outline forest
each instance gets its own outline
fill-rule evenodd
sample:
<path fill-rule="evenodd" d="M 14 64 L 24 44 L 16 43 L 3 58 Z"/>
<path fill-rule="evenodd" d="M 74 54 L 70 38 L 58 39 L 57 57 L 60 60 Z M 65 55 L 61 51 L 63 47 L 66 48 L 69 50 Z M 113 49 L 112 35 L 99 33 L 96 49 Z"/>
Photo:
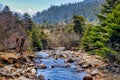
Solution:
<path fill-rule="evenodd" d="M 93 22 L 91 21 L 96 21 L 97 23 L 98 17 L 97 19 L 96 14 L 98 14 L 100 12 L 101 4 L 105 3 L 105 0 L 91 0 L 93 1 L 89 0 L 84 0 L 86 1 L 73 3 L 65 4 L 64 4 L 60 6 L 51 5 L 51 7 L 46 10 L 44 10 L 41 12 L 38 11 L 33 17 L 33 21 L 37 23 L 37 24 L 41 24 L 39 23 L 43 24 L 44 19 L 45 21 L 46 19 L 47 23 L 54 24 L 64 21 L 64 22 L 68 23 L 70 22 L 73 15 L 81 15 L 85 17 L 88 21 Z"/>
<path fill-rule="evenodd" d="M 32 16 L 28 13 L 20 14 L 11 10 L 9 6 L 3 6 L 5 7 L 0 6 L 0 80 L 65 80 L 104 80 L 120 80 L 120 0 L 84 0 L 86 1 L 71 4 L 67 4 L 59 6 L 52 6 L 47 10 L 41 12 L 37 12 L 36 14 Z M 66 73 L 67 69 L 74 70 Z M 63 70 L 63 73 L 59 72 L 58 70 Z M 51 72 L 47 72 L 50 68 Z M 61 76 L 59 76 L 54 73 L 57 73 Z M 53 72 L 57 70 L 58 72 Z M 65 68 L 65 72 L 64 69 L 62 69 Z"/>

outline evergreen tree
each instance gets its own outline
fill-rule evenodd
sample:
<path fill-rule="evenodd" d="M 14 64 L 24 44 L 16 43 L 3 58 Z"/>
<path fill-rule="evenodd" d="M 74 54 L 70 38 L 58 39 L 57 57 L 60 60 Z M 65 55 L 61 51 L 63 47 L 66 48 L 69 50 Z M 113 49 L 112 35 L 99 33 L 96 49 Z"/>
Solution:
<path fill-rule="evenodd" d="M 23 18 L 24 24 L 26 29 L 27 31 L 27 29 L 31 31 L 33 23 L 33 22 L 30 15 L 28 13 L 24 13 Z"/>
<path fill-rule="evenodd" d="M 107 32 L 109 36 L 109 46 L 107 46 L 114 50 L 120 51 L 120 4 L 118 5 L 117 5 L 115 9 L 113 9 L 111 13 L 108 14 L 106 20 L 104 20 L 104 24 L 106 24 L 105 29 Z"/>
<path fill-rule="evenodd" d="M 80 35 L 83 33 L 83 27 L 85 23 L 85 18 L 83 16 L 79 16 L 75 15 L 73 17 L 74 29 L 74 31 Z"/>
<path fill-rule="evenodd" d="M 43 49 L 42 42 L 41 44 L 40 31 L 36 28 L 38 27 L 33 26 L 35 27 L 32 27 L 31 32 L 31 37 L 32 45 L 34 50 L 39 50 Z"/>
<path fill-rule="evenodd" d="M 10 12 L 10 8 L 7 6 L 5 6 L 3 10 L 0 12 L 5 13 Z"/>
<path fill-rule="evenodd" d="M 88 52 L 94 54 L 99 54 L 103 56 L 103 55 L 106 56 L 109 52 L 109 54 L 113 54 L 119 52 L 120 50 L 120 4 L 116 4 L 115 6 L 107 10 L 110 11 L 111 9 L 111 12 L 105 13 L 104 12 L 102 16 L 104 16 L 105 14 L 105 16 L 104 20 L 101 21 L 102 25 L 98 26 L 91 27 L 91 29 L 89 26 L 86 30 L 84 34 L 84 36 L 82 40 L 82 46 L 86 51 L 90 51 Z"/>
<path fill-rule="evenodd" d="M 101 14 L 99 14 L 97 15 L 102 23 L 103 20 L 105 20 L 107 14 L 112 12 L 112 9 L 116 7 L 117 4 L 120 4 L 120 0 L 106 0 L 106 3 L 102 5 Z"/>

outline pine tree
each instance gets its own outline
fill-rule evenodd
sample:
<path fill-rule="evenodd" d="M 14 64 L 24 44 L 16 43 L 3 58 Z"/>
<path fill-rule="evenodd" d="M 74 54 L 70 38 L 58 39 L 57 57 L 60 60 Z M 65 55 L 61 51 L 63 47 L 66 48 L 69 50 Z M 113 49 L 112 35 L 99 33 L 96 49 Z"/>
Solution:
<path fill-rule="evenodd" d="M 104 24 L 106 24 L 105 28 L 109 36 L 109 46 L 107 46 L 114 50 L 120 51 L 119 47 L 120 49 L 120 4 L 118 5 L 117 5 L 115 9 L 113 9 L 111 13 L 108 14 L 106 20 L 104 20 Z"/>
<path fill-rule="evenodd" d="M 83 33 L 83 27 L 85 23 L 85 18 L 83 16 L 79 16 L 75 15 L 73 17 L 74 29 L 74 31 L 80 35 Z"/>
<path fill-rule="evenodd" d="M 110 1 L 109 3 L 109 6 L 111 7 L 107 8 L 103 8 L 106 9 L 106 12 L 101 12 L 102 15 L 100 15 L 104 17 L 99 17 L 100 19 L 101 24 L 100 26 L 88 27 L 84 34 L 84 36 L 82 40 L 82 45 L 84 49 L 90 53 L 94 54 L 98 54 L 103 56 L 107 56 L 108 52 L 110 54 L 114 54 L 119 52 L 120 50 L 120 7 L 119 0 L 108 0 L 106 1 Z M 114 4 L 111 1 L 115 1 Z M 108 3 L 106 4 L 107 6 L 108 4 Z M 111 6 L 110 4 L 111 3 Z"/>
<path fill-rule="evenodd" d="M 26 30 L 30 30 L 31 31 L 33 23 L 33 22 L 30 15 L 28 13 L 24 13 L 23 18 L 24 23 Z"/>
<path fill-rule="evenodd" d="M 31 38 L 32 46 L 34 50 L 39 50 L 43 49 L 43 45 L 42 45 L 40 36 L 40 32 L 37 27 L 33 26 L 35 27 L 32 27 L 31 32 Z"/>
<path fill-rule="evenodd" d="M 102 5 L 101 14 L 99 14 L 97 15 L 102 23 L 103 20 L 105 20 L 107 14 L 112 12 L 112 9 L 116 7 L 117 4 L 120 4 L 120 0 L 106 0 L 106 3 Z M 103 25 L 104 27 L 104 24 Z"/>

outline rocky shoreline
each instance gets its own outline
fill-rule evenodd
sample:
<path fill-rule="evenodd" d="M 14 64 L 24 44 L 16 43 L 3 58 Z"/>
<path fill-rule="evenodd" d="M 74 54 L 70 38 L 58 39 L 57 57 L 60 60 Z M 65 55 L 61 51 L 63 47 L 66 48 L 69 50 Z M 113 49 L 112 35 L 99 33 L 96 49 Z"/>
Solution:
<path fill-rule="evenodd" d="M 36 74 L 37 76 L 37 73 L 33 59 L 35 57 L 34 55 L 36 54 L 30 54 L 26 52 L 24 52 L 23 55 L 18 54 L 14 53 L 0 53 L 0 68 L 1 66 L 0 71 L 0 80 L 38 80 Z"/>
<path fill-rule="evenodd" d="M 47 57 L 51 57 L 55 59 L 56 60 L 60 58 L 63 58 L 65 63 L 68 65 L 63 66 L 55 65 L 51 65 L 51 68 L 58 67 L 63 67 L 65 68 L 70 67 L 69 63 L 75 62 L 76 68 L 77 68 L 76 72 L 81 73 L 79 72 L 85 71 L 87 73 L 85 77 L 84 76 L 84 80 L 120 80 L 120 75 L 110 71 L 105 67 L 109 65 L 108 64 L 102 57 L 95 55 L 89 55 L 84 52 L 80 50 L 76 51 L 67 50 L 63 50 L 57 49 L 59 50 L 43 50 L 43 52 L 46 52 L 50 55 Z M 34 58 L 36 58 L 35 54 L 30 54 L 26 52 L 25 51 L 23 55 L 21 55 L 13 53 L 0 53 L 0 80 L 44 80 L 44 75 L 41 75 L 37 77 L 37 72 L 36 68 L 46 69 L 46 64 L 40 64 L 36 66 L 36 63 L 34 62 Z M 9 54 L 10 54 L 10 56 L 6 56 Z"/>
<path fill-rule="evenodd" d="M 54 59 L 63 58 L 64 58 L 66 63 L 70 63 L 75 61 L 76 63 L 76 68 L 79 68 L 75 71 L 79 73 L 83 71 L 85 71 L 87 73 L 85 77 L 84 76 L 84 80 L 120 80 L 120 73 L 119 75 L 120 71 L 118 74 L 115 72 L 111 72 L 111 70 L 109 69 L 113 69 L 114 65 L 112 65 L 116 63 L 113 63 L 109 64 L 109 62 L 102 57 L 97 55 L 90 55 L 85 53 L 85 52 L 81 50 L 75 51 L 67 50 L 63 50 L 57 49 L 59 50 L 46 50 L 43 52 L 47 52 L 49 53 L 49 57 L 53 57 Z M 111 68 L 108 69 L 107 67 L 109 66 Z M 120 68 L 119 67 L 116 68 L 119 68 L 118 70 L 119 72 Z M 82 66 L 82 70 L 81 68 Z"/>

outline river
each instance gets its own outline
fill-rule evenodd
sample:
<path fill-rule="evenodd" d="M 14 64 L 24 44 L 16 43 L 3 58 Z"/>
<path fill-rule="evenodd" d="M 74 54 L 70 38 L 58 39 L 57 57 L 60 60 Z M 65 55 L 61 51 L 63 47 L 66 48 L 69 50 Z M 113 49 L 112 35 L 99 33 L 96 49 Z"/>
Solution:
<path fill-rule="evenodd" d="M 66 63 L 65 62 L 64 58 L 62 58 L 54 59 L 54 58 L 49 56 L 49 52 L 38 52 L 37 55 L 38 56 L 35 60 L 36 64 L 41 64 L 42 63 L 46 65 L 48 67 L 45 69 L 39 69 L 38 67 L 37 72 L 37 76 L 42 75 L 44 75 L 45 79 L 46 80 L 83 80 L 84 77 L 86 73 L 84 71 L 80 72 L 75 71 L 77 70 L 76 64 L 75 66 L 76 61 L 72 63 L 70 63 L 69 62 L 70 67 L 62 67 L 64 66 L 69 63 Z M 57 66 L 53 68 L 52 65 L 56 65 Z"/>

